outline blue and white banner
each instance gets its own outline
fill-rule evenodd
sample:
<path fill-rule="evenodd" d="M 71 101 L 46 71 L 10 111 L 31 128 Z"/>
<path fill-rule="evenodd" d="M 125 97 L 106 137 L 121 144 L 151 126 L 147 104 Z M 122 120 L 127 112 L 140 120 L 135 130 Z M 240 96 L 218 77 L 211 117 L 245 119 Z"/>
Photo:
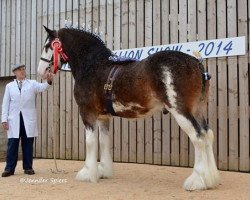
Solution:
<path fill-rule="evenodd" d="M 174 44 L 155 46 L 130 49 L 117 50 L 113 51 L 117 56 L 126 57 L 142 60 L 143 59 L 150 55 L 160 51 L 171 50 L 180 51 L 193 56 L 193 52 L 200 52 L 202 58 L 206 58 L 219 57 L 229 56 L 244 55 L 245 53 L 245 36 L 241 37 L 226 38 L 211 40 L 200 41 Z"/>
<path fill-rule="evenodd" d="M 138 48 L 118 50 L 112 52 L 118 56 L 136 59 L 141 60 L 155 53 L 160 51 L 171 50 L 180 51 L 188 54 L 194 56 L 193 52 L 199 52 L 202 58 L 208 58 L 219 57 L 232 56 L 245 55 L 246 51 L 245 42 L 245 36 L 237 37 L 217 39 L 211 40 L 197 41 L 193 42 L 181 43 L 165 45 L 154 46 Z M 62 66 L 62 70 L 70 70 L 68 64 Z"/>

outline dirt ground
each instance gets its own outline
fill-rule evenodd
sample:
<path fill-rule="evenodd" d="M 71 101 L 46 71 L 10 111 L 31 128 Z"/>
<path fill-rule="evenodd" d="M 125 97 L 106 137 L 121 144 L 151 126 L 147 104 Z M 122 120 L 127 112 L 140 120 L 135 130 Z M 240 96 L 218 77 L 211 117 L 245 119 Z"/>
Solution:
<path fill-rule="evenodd" d="M 6 200 L 10 199 L 14 200 L 25 199 L 48 200 L 52 199 L 69 200 L 95 200 L 99 199 L 104 200 L 132 200 L 136 199 L 151 200 L 171 199 L 206 200 L 213 200 L 217 199 L 222 200 L 250 200 L 250 173 L 220 172 L 221 178 L 221 183 L 218 188 L 212 190 L 202 191 L 186 192 L 182 187 L 183 182 L 187 176 L 191 174 L 192 168 L 187 168 L 171 167 L 140 164 L 132 164 L 114 163 L 115 175 L 113 179 L 101 179 L 97 184 L 76 181 L 75 176 L 78 170 L 82 168 L 83 162 L 81 161 L 57 160 L 58 168 L 64 170 L 65 173 L 52 173 L 50 169 L 55 169 L 53 160 L 45 159 L 35 159 L 34 162 L 35 175 L 23 175 L 22 162 L 19 160 L 15 175 L 10 177 L 4 178 L 1 177 L 0 198 Z M 3 170 L 6 163 L 0 162 L 0 168 Z"/>

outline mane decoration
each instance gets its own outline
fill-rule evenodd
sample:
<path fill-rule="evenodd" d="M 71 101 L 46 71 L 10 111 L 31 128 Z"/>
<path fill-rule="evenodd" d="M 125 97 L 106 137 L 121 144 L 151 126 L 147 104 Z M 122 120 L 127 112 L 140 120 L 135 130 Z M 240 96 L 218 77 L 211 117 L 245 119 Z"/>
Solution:
<path fill-rule="evenodd" d="M 75 25 L 73 25 L 71 21 L 69 21 L 65 20 L 65 28 L 73 30 L 76 30 L 80 32 L 86 33 L 94 37 L 100 41 L 105 47 L 107 45 L 104 42 L 101 38 L 101 37 L 103 34 L 103 33 L 101 30 L 99 33 L 97 28 L 93 29 L 95 30 L 94 33 L 93 33 L 90 25 L 86 25 L 85 23 L 82 24 L 82 28 L 81 26 L 80 28 L 77 21 Z"/>
<path fill-rule="evenodd" d="M 116 54 L 112 54 L 108 59 L 110 62 L 111 60 L 111 63 L 121 64 L 124 63 L 130 63 L 139 61 L 139 59 L 133 58 L 122 56 L 117 56 Z"/>

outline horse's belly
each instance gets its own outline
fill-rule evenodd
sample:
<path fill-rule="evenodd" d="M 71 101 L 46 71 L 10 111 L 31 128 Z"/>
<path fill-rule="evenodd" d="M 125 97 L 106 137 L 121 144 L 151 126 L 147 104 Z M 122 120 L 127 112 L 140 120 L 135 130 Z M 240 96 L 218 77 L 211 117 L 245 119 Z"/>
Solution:
<path fill-rule="evenodd" d="M 129 103 L 125 105 L 119 102 L 114 102 L 113 105 L 114 111 L 116 112 L 117 116 L 125 118 L 143 118 L 151 115 L 158 110 L 162 110 L 162 105 L 156 104 L 152 106 L 148 107 L 145 107 L 139 104 L 135 103 Z"/>

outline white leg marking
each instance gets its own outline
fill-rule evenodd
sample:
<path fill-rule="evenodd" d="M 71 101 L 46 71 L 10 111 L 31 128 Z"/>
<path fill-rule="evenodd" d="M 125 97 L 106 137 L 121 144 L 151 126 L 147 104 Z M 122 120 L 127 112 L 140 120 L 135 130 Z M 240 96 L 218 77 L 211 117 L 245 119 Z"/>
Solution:
<path fill-rule="evenodd" d="M 183 187 L 187 190 L 198 190 L 212 188 L 218 185 L 219 181 L 219 174 L 215 163 L 212 146 L 212 133 L 211 129 L 208 133 L 203 133 L 198 139 L 197 134 L 193 126 L 189 120 L 183 116 L 178 113 L 175 109 L 170 109 L 170 111 L 174 116 L 176 120 L 182 129 L 187 133 L 191 140 L 194 146 L 195 150 L 195 162 L 193 172 L 185 181 Z"/>
<path fill-rule="evenodd" d="M 108 129 L 109 131 L 109 122 L 103 122 L 105 123 L 100 122 L 99 124 L 99 128 L 100 134 L 99 134 L 100 152 L 100 162 L 98 166 L 98 170 L 100 178 L 112 178 L 113 176 L 113 163 L 110 151 L 110 139 Z"/>
<path fill-rule="evenodd" d="M 97 167 L 97 154 L 98 144 L 98 140 L 96 132 L 88 129 L 87 131 L 86 129 L 86 158 L 84 167 L 77 173 L 76 178 L 77 180 L 84 181 L 97 182 L 99 177 Z M 95 130 L 97 129 L 96 127 Z"/>

